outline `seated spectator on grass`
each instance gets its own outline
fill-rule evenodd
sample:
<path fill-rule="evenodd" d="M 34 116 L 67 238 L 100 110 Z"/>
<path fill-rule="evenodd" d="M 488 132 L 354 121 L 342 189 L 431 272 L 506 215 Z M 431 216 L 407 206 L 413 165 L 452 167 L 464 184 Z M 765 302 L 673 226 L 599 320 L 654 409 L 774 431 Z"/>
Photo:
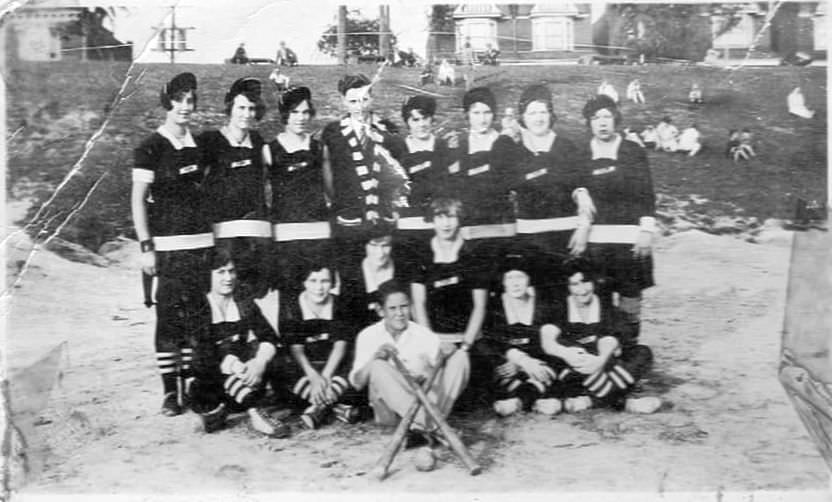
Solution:
<path fill-rule="evenodd" d="M 196 300 L 187 314 L 196 330 L 192 335 L 194 346 L 194 378 L 188 390 L 192 409 L 200 415 L 205 432 L 213 432 L 223 427 L 228 411 L 244 411 L 248 414 L 251 428 L 263 434 L 274 437 L 284 437 L 290 433 L 288 426 L 268 413 L 263 405 L 267 381 L 275 389 L 286 386 L 279 376 L 284 368 L 278 368 L 278 352 L 282 347 L 278 337 L 254 302 L 236 298 L 237 272 L 228 250 L 220 249 L 212 253 L 210 264 L 210 291 Z"/>
<path fill-rule="evenodd" d="M 297 57 L 294 51 L 287 47 L 285 41 L 280 41 L 279 46 L 275 60 L 278 66 L 296 66 L 298 63 Z"/>
<path fill-rule="evenodd" d="M 679 136 L 678 145 L 678 151 L 683 152 L 687 152 L 690 157 L 694 156 L 702 149 L 701 138 L 701 134 L 696 124 L 692 124 L 691 126 L 683 130 Z"/>
<path fill-rule="evenodd" d="M 496 66 L 498 63 L 498 59 L 500 52 L 499 50 L 495 48 L 489 43 L 487 43 L 485 52 L 481 56 L 480 54 L 479 60 L 481 64 Z"/>
<path fill-rule="evenodd" d="M 658 136 L 655 129 L 653 125 L 648 125 L 641 134 L 641 139 L 645 148 L 655 149 L 658 142 Z"/>
<path fill-rule="evenodd" d="M 563 409 L 567 412 L 578 412 L 593 407 L 606 407 L 638 413 L 653 413 L 660 407 L 661 401 L 655 397 L 637 397 L 633 394 L 638 382 L 652 368 L 653 356 L 649 347 L 636 343 L 637 338 L 615 308 L 596 291 L 597 280 L 594 269 L 588 260 L 579 258 L 567 263 L 568 294 L 564 301 L 557 303 L 557 322 L 541 327 L 541 348 L 556 371 L 559 387 L 557 391 L 563 399 Z"/>
<path fill-rule="evenodd" d="M 796 87 L 787 97 L 788 112 L 802 118 L 810 119 L 814 117 L 815 111 L 808 109 L 805 102 L 805 98 L 800 87 Z"/>
<path fill-rule="evenodd" d="M 394 426 L 406 413 L 416 398 L 404 378 L 390 359 L 394 353 L 417 381 L 424 382 L 439 362 L 440 354 L 440 339 L 428 329 L 410 320 L 410 296 L 405 286 L 394 281 L 388 281 L 379 286 L 379 297 L 382 307 L 383 319 L 361 331 L 357 337 L 354 363 L 348 379 L 356 389 L 368 388 L 370 404 L 373 409 L 376 423 Z M 449 414 L 456 400 L 468 383 L 469 363 L 466 353 L 457 351 L 450 355 L 431 386 L 426 393 L 445 417 Z M 432 434 L 436 428 L 421 406 L 411 428 L 419 433 Z"/>
<path fill-rule="evenodd" d="M 605 95 L 609 97 L 617 104 L 619 101 L 619 96 L 617 92 L 613 86 L 605 80 L 600 84 L 597 93 L 599 95 Z"/>
<path fill-rule="evenodd" d="M 702 90 L 698 83 L 693 82 L 691 86 L 688 99 L 691 104 L 703 104 L 703 95 Z"/>
<path fill-rule="evenodd" d="M 454 86 L 456 81 L 456 73 L 454 67 L 449 63 L 447 59 L 443 59 L 440 64 L 437 75 L 437 82 L 439 85 Z"/>
<path fill-rule="evenodd" d="M 640 81 L 637 78 L 629 83 L 626 92 L 627 99 L 635 103 L 640 104 L 645 104 L 646 102 L 641 87 Z"/>
<path fill-rule="evenodd" d="M 248 59 L 244 44 L 242 42 L 236 50 L 230 61 L 233 64 L 247 64 L 249 59 Z"/>
<path fill-rule="evenodd" d="M 736 162 L 740 160 L 748 160 L 756 155 L 752 143 L 753 137 L 751 132 L 747 128 L 741 131 L 733 130 L 729 131 L 729 140 L 727 144 L 725 153 L 727 158 L 729 158 Z"/>
<path fill-rule="evenodd" d="M 679 132 L 677 128 L 673 125 L 670 117 L 666 115 L 655 128 L 657 136 L 656 150 L 661 150 L 667 152 L 675 152 L 678 148 L 678 138 Z"/>
<path fill-rule="evenodd" d="M 307 262 L 300 270 L 298 280 L 303 282 L 303 289 L 298 296 L 281 295 L 281 304 L 279 312 L 279 328 L 289 346 L 294 363 L 287 370 L 292 393 L 307 405 L 300 419 L 306 428 L 315 429 L 324 423 L 333 411 L 336 418 L 346 423 L 356 422 L 359 410 L 353 404 L 357 403 L 346 377 L 349 370 L 348 351 L 354 337 L 354 323 L 346 321 L 351 317 L 340 297 L 331 293 L 334 276 L 332 267 L 324 263 Z"/>
<path fill-rule="evenodd" d="M 285 91 L 289 88 L 290 78 L 286 75 L 282 73 L 279 66 L 271 72 L 268 78 L 275 85 L 276 91 L 281 93 Z"/>

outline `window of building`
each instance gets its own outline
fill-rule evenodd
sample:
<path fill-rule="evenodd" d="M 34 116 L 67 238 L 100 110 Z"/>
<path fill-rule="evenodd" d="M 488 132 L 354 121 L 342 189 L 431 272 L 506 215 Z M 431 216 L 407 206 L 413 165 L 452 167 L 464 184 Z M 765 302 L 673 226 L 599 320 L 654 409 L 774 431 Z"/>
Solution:
<path fill-rule="evenodd" d="M 733 26 L 727 31 L 718 36 L 717 35 L 728 20 L 722 16 L 715 16 L 712 18 L 713 48 L 746 48 L 750 46 L 754 39 L 754 25 L 753 16 L 749 14 L 741 14 L 739 22 Z"/>
<path fill-rule="evenodd" d="M 573 23 L 571 19 L 566 17 L 539 17 L 532 19 L 532 41 L 533 45 L 532 50 L 536 51 L 553 50 L 572 50 L 574 45 Z"/>
<path fill-rule="evenodd" d="M 493 47 L 498 47 L 497 36 L 497 25 L 495 20 L 484 18 L 471 18 L 459 21 L 459 35 L 457 39 L 458 50 L 462 50 L 466 41 L 469 40 L 474 51 L 485 50 L 489 44 Z"/>

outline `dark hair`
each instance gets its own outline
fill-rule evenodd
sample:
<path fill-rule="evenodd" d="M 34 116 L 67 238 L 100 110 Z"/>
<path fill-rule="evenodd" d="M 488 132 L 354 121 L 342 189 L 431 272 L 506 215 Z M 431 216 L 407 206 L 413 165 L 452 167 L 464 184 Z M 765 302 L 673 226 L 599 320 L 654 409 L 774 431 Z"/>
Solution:
<path fill-rule="evenodd" d="M 255 118 L 259 121 L 265 115 L 265 105 L 261 96 L 262 88 L 262 84 L 258 79 L 251 77 L 247 77 L 236 80 L 232 85 L 229 91 L 226 93 L 224 101 L 225 105 L 225 114 L 230 116 L 234 101 L 237 95 L 244 95 L 250 101 L 255 104 Z"/>
<path fill-rule="evenodd" d="M 568 279 L 577 273 L 581 273 L 585 281 L 590 281 L 597 284 L 600 278 L 600 275 L 597 269 L 590 260 L 582 257 L 578 257 L 576 258 L 570 258 L 565 261 L 563 265 L 563 269 L 565 273 L 565 278 L 568 284 Z"/>
<path fill-rule="evenodd" d="M 231 245 L 217 245 L 206 255 L 206 263 L 208 270 L 213 271 L 218 269 L 230 263 L 234 263 L 234 251 Z"/>
<path fill-rule="evenodd" d="M 300 285 L 304 283 L 312 273 L 320 271 L 325 269 L 329 270 L 333 283 L 335 280 L 336 271 L 334 265 L 326 260 L 317 258 L 306 260 L 300 259 L 296 264 L 292 275 L 295 280 L 295 285 Z"/>
<path fill-rule="evenodd" d="M 622 117 L 618 106 L 614 100 L 608 96 L 601 94 L 590 99 L 583 108 L 582 113 L 588 125 L 589 125 L 593 116 L 601 109 L 607 109 L 613 114 L 614 124 L 616 127 L 621 123 Z"/>
<path fill-rule="evenodd" d="M 526 109 L 532 102 L 539 101 L 544 103 L 550 115 L 550 126 L 556 121 L 557 117 L 554 112 L 552 96 L 551 92 L 547 86 L 542 84 L 526 87 L 520 97 L 518 107 L 519 115 L 518 120 L 521 126 L 526 126 L 522 117 Z"/>
<path fill-rule="evenodd" d="M 396 228 L 395 223 L 390 223 L 383 219 L 375 224 L 367 226 L 365 237 L 365 243 L 377 239 L 388 236 L 393 236 Z"/>
<path fill-rule="evenodd" d="M 455 215 L 461 220 L 464 216 L 464 207 L 462 202 L 460 199 L 453 197 L 438 197 L 430 201 L 429 210 L 426 215 L 427 221 L 432 221 L 437 215 L 444 215 L 448 216 Z"/>
<path fill-rule="evenodd" d="M 311 92 L 308 87 L 300 87 L 293 87 L 287 90 L 279 96 L 279 100 L 278 107 L 281 120 L 283 124 L 287 123 L 289 115 L 301 104 L 305 101 L 308 102 L 310 117 L 314 117 L 316 113 L 315 108 L 311 100 Z"/>
<path fill-rule="evenodd" d="M 189 72 L 185 72 L 177 75 L 163 86 L 160 92 L 160 102 L 162 107 L 168 111 L 172 109 L 172 101 L 180 101 L 187 92 L 192 92 L 194 99 L 194 106 L 196 106 L 197 100 L 197 81 L 195 75 Z"/>
<path fill-rule="evenodd" d="M 404 294 L 410 301 L 410 293 L 408 288 L 405 284 L 394 279 L 390 279 L 382 283 L 378 286 L 377 293 L 381 307 L 383 307 L 386 303 L 388 297 L 394 294 L 399 293 Z"/>
<path fill-rule="evenodd" d="M 339 92 L 342 96 L 346 95 L 347 91 L 351 89 L 364 87 L 370 85 L 371 81 L 366 75 L 360 73 L 355 75 L 347 75 L 339 81 L 337 87 Z"/>
<path fill-rule="evenodd" d="M 420 95 L 409 98 L 405 104 L 403 104 L 401 111 L 404 122 L 407 123 L 408 119 L 411 118 L 411 112 L 415 110 L 420 112 L 424 117 L 432 117 L 435 115 L 437 104 L 435 98 Z"/>
<path fill-rule="evenodd" d="M 492 112 L 496 112 L 497 105 L 495 96 L 489 88 L 485 87 L 478 87 L 468 90 L 463 97 L 463 109 L 466 114 L 474 103 L 483 103 L 490 107 Z"/>

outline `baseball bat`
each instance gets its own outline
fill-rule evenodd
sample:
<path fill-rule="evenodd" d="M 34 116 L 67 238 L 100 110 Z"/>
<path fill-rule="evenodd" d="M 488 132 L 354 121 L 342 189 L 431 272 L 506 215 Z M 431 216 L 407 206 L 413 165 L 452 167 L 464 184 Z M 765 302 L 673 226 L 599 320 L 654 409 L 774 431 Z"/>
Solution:
<path fill-rule="evenodd" d="M 400 451 L 404 443 L 411 425 L 421 405 L 420 399 L 415 398 L 413 403 L 402 418 L 397 427 L 390 442 L 374 468 L 373 467 L 372 473 L 377 479 L 382 480 L 387 476 L 389 468 L 393 461 Z M 438 363 L 432 370 L 427 379 L 423 387 L 426 390 L 430 389 L 445 361 L 446 357 L 440 356 Z"/>
<path fill-rule="evenodd" d="M 443 416 L 426 394 L 415 382 L 407 369 L 395 354 L 392 354 L 390 358 L 407 383 L 413 393 L 415 393 L 430 418 L 435 421 L 448 443 L 453 452 L 458 456 L 468 470 L 470 475 L 476 475 L 480 473 L 482 469 L 473 458 L 465 446 L 453 430 L 447 423 Z"/>

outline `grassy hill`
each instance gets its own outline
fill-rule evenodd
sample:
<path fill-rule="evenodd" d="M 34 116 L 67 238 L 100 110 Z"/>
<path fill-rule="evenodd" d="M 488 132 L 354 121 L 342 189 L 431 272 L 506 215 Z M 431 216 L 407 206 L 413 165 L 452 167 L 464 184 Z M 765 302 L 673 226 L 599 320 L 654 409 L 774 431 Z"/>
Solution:
<path fill-rule="evenodd" d="M 824 68 L 761 68 L 729 70 L 676 66 L 554 66 L 477 68 L 476 84 L 490 86 L 497 96 L 500 110 L 515 105 L 525 85 L 544 82 L 554 91 L 559 132 L 580 142 L 588 141 L 588 132 L 579 111 L 603 78 L 609 81 L 622 93 L 630 79 L 640 78 L 647 100 L 647 105 L 623 104 L 624 124 L 639 130 L 669 114 L 680 129 L 695 121 L 703 133 L 706 148 L 698 157 L 653 152 L 649 153 L 660 210 L 680 209 L 691 221 L 708 222 L 722 216 L 763 219 L 791 217 L 795 197 L 825 200 L 827 155 L 826 84 Z M 62 237 L 94 249 L 117 235 L 133 236 L 128 204 L 133 147 L 160 124 L 164 114 L 158 103 L 159 87 L 177 72 L 190 71 L 198 75 L 199 95 L 195 129 L 217 128 L 223 123 L 222 99 L 231 81 L 244 75 L 266 79 L 271 67 L 222 65 L 129 65 L 121 63 L 67 63 L 17 64 L 8 74 L 9 190 L 14 197 L 23 189 L 34 190 L 37 202 L 29 216 L 31 234 L 44 236 L 59 230 Z M 316 127 L 340 115 L 336 81 L 347 71 L 362 71 L 371 75 L 376 66 L 351 67 L 300 67 L 289 71 L 293 83 L 311 87 L 318 111 Z M 397 84 L 417 85 L 418 69 L 387 69 L 375 92 L 377 108 L 400 124 L 400 104 L 412 93 Z M 758 157 L 750 162 L 735 164 L 722 157 L 728 129 L 749 127 L 756 136 Z M 439 102 L 438 123 L 445 128 L 462 128 L 461 88 L 431 87 L 427 89 L 449 96 Z M 802 86 L 810 107 L 819 111 L 815 119 L 807 120 L 787 115 L 786 94 L 797 85 Z M 260 125 L 266 138 L 280 130 L 275 95 L 267 93 L 268 112 Z M 685 101 L 691 81 L 704 83 L 706 105 L 691 109 Z M 73 168 L 78 172 L 55 191 Z"/>

